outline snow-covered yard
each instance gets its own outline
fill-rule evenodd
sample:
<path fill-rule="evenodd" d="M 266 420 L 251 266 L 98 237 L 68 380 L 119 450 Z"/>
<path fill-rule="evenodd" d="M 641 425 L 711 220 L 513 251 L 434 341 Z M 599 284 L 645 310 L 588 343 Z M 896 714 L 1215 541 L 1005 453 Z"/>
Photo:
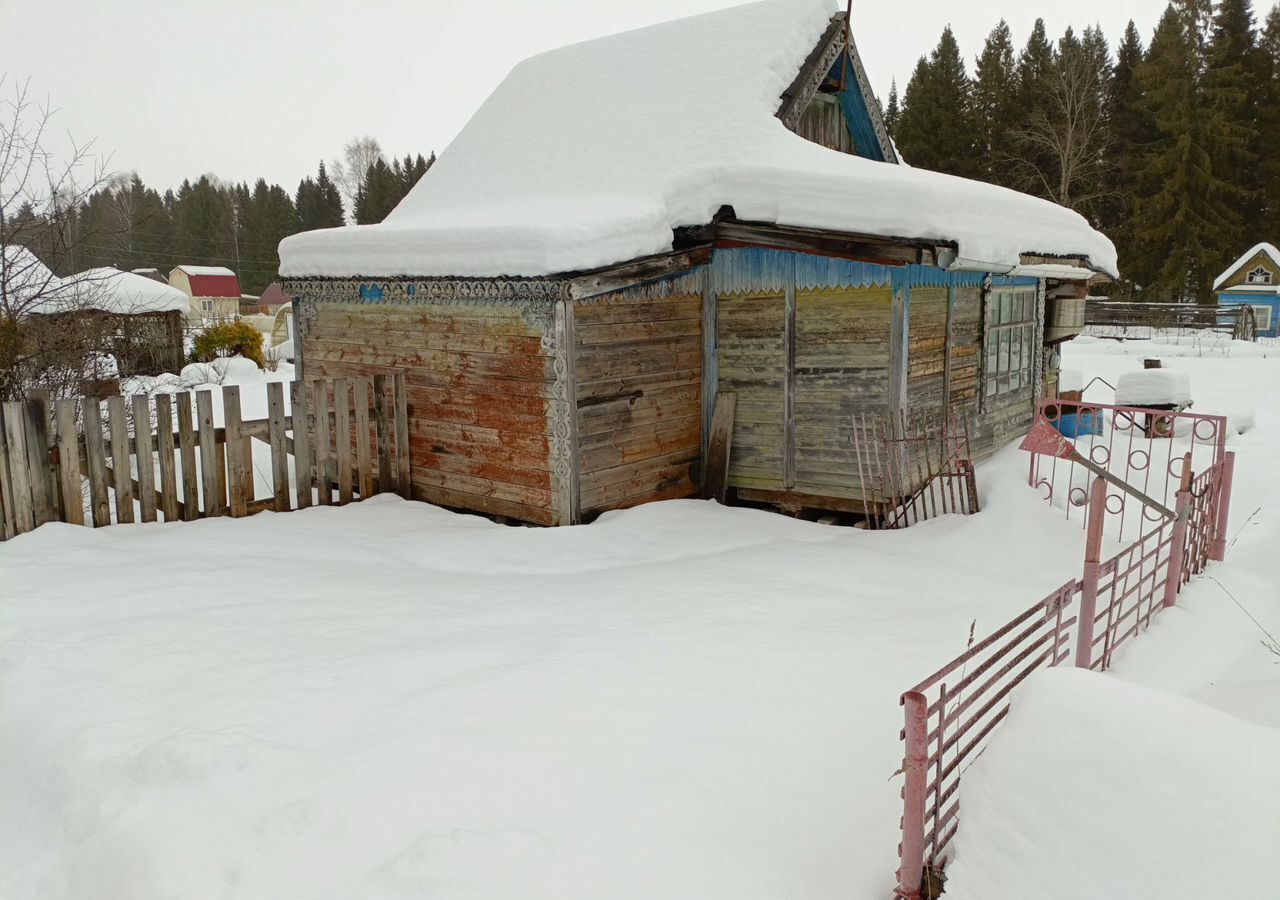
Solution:
<path fill-rule="evenodd" d="M 88 529 L 51 524 L 0 548 L 0 897 L 202 897 L 783 898 L 885 898 L 891 890 L 898 840 L 901 691 L 964 649 L 973 621 L 982 635 L 1079 571 L 1082 531 L 1025 486 L 1026 457 L 1011 448 L 979 470 L 984 511 L 883 534 L 832 527 L 694 501 L 661 503 L 609 515 L 591 526 L 546 530 L 514 528 L 384 496 L 348 507 L 181 524 Z M 1256 775 L 1255 757 L 1220 759 L 1249 728 L 1257 748 L 1273 747 L 1280 722 L 1280 671 L 1258 642 L 1259 630 L 1209 577 L 1202 579 L 1121 654 L 1113 675 L 1078 675 L 1065 689 L 1041 678 L 969 780 L 966 818 L 949 893 L 992 900 L 1050 854 L 1077 867 L 1085 850 L 1062 853 L 1063 832 L 1104 787 L 1115 804 L 1148 802 L 1168 781 L 1159 756 L 1125 772 L 1121 796 L 1106 771 L 1106 736 L 1151 687 L 1190 699 L 1163 698 L 1137 726 L 1170 721 L 1206 703 L 1254 724 L 1230 723 L 1220 740 L 1183 744 L 1182 761 Z M 1229 412 L 1241 423 L 1255 404 L 1257 426 L 1230 440 L 1239 455 L 1232 529 L 1242 531 L 1225 562 L 1209 572 L 1275 634 L 1280 628 L 1271 554 L 1280 529 L 1280 354 L 1235 345 L 1230 352 L 1170 360 L 1190 371 L 1197 412 Z M 1067 364 L 1111 379 L 1145 355 L 1181 356 L 1188 347 L 1083 342 L 1068 349 Z M 1031 766 L 1025 753 L 1046 752 L 1035 724 L 1074 715 L 1080 731 L 1111 722 Z M 1008 828 L 1058 836 L 1033 859 L 1008 853 Z M 1120 678 L 1148 686 L 1104 691 L 1111 706 L 1081 712 L 1082 697 Z M 1036 795 L 1034 772 L 1074 779 L 1075 791 Z M 1158 818 L 1124 848 L 1131 860 L 1159 844 Z M 1224 714 L 1202 709 L 1187 727 L 1212 727 Z M 1145 896 L 1139 871 L 1117 896 Z"/>

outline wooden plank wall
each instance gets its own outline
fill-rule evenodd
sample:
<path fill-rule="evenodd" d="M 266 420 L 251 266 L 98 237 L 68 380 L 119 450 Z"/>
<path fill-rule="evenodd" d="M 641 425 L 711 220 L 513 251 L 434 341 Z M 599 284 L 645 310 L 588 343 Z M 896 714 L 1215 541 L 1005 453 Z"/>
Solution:
<path fill-rule="evenodd" d="M 576 379 L 580 506 L 582 517 L 654 500 L 693 496 L 698 492 L 697 467 L 701 450 L 702 412 L 702 294 L 658 296 L 639 289 L 576 304 L 573 311 L 574 371 Z"/>
<path fill-rule="evenodd" d="M 906 400 L 908 408 L 925 407 L 936 407 L 942 404 L 946 364 L 947 318 L 950 289 L 946 287 L 911 287 L 909 296 L 908 323 Z"/>
<path fill-rule="evenodd" d="M 471 510 L 547 525 L 556 523 L 551 469 L 549 409 L 556 381 L 550 352 L 541 341 L 547 326 L 513 304 L 437 303 L 415 305 L 316 303 L 314 316 L 301 328 L 305 378 L 404 373 L 408 388 L 412 496 L 440 505 Z"/>
<path fill-rule="evenodd" d="M 763 293 L 720 293 L 717 302 L 718 390 L 735 393 L 737 400 L 730 459 L 729 477 L 731 486 L 771 490 L 783 489 L 786 485 L 788 352 L 786 338 L 786 292 Z"/>
<path fill-rule="evenodd" d="M 973 409 L 978 399 L 981 356 L 981 312 L 982 292 L 979 286 L 962 285 L 953 288 L 949 375 L 951 404 L 958 409 Z"/>
<path fill-rule="evenodd" d="M 885 410 L 888 399 L 891 290 L 889 286 L 802 291 L 797 294 L 795 401 L 795 426 L 796 491 L 814 495 L 861 499 L 863 495 L 853 443 L 853 418 L 856 413 Z"/>

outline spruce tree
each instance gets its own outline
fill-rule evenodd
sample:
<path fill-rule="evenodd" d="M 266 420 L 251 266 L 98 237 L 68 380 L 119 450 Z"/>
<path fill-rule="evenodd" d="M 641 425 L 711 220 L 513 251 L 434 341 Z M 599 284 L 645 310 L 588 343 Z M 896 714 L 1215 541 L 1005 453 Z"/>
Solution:
<path fill-rule="evenodd" d="M 888 102 L 884 114 L 884 123 L 891 136 L 894 134 L 900 114 L 900 108 L 898 90 L 896 84 L 896 78 L 891 80 L 890 91 L 888 97 Z"/>
<path fill-rule="evenodd" d="M 1109 163 L 1106 169 L 1106 189 L 1098 214 L 1100 228 L 1115 242 L 1118 251 L 1121 277 L 1127 281 L 1131 276 L 1130 265 L 1134 257 L 1135 243 L 1132 221 L 1135 200 L 1139 191 L 1139 175 L 1145 154 L 1156 137 L 1156 129 L 1145 108 L 1138 73 L 1145 52 L 1136 24 L 1130 19 L 1118 49 L 1106 97 Z"/>
<path fill-rule="evenodd" d="M 980 169 L 975 148 L 978 142 L 977 128 L 972 111 L 972 87 L 952 31 L 948 25 L 928 60 L 920 60 L 905 93 L 903 106 L 896 129 L 896 139 L 903 156 L 911 165 L 957 175 L 973 175 Z"/>
<path fill-rule="evenodd" d="M 1237 255 L 1246 230 L 1255 232 L 1261 227 L 1262 211 L 1261 186 L 1258 182 L 1259 145 L 1258 116 L 1259 94 L 1263 87 L 1263 60 L 1258 49 L 1250 0 L 1222 0 L 1215 14 L 1207 56 L 1202 91 L 1205 113 L 1210 123 L 1207 133 L 1212 164 L 1224 201 L 1240 211 L 1240 222 L 1211 234 L 1209 243 L 1218 253 L 1224 265 Z"/>
<path fill-rule="evenodd" d="M 978 133 L 978 152 L 980 159 L 980 177 L 997 184 L 1010 185 L 1007 161 L 1012 132 L 1019 120 L 1017 71 L 1015 66 L 1012 34 L 1007 23 L 1002 19 L 988 36 L 976 64 L 974 84 L 974 110 Z"/>
<path fill-rule="evenodd" d="M 1240 215 L 1229 203 L 1222 181 L 1214 174 L 1211 150 L 1215 140 L 1208 132 L 1212 127 L 1199 91 L 1204 66 L 1203 5 L 1199 0 L 1174 0 L 1162 16 L 1138 75 L 1143 92 L 1143 107 L 1156 126 L 1156 135 L 1139 174 L 1139 193 L 1134 211 L 1135 251 L 1131 270 L 1148 298 L 1162 300 L 1210 300 L 1212 278 L 1218 265 L 1217 249 L 1224 234 L 1240 228 Z"/>
<path fill-rule="evenodd" d="M 1044 19 L 1037 18 L 1017 62 L 1017 107 L 1021 121 L 1025 123 L 1040 118 L 1047 119 L 1053 114 L 1049 107 L 1055 61 L 1053 47 L 1048 39 Z M 1011 167 L 1005 181 L 1024 191 L 1046 198 L 1051 194 L 1041 175 L 1054 169 L 1054 162 L 1044 148 L 1020 146 L 1014 154 L 1019 164 Z"/>
<path fill-rule="evenodd" d="M 328 177 L 323 161 L 320 161 L 316 178 L 306 177 L 299 185 L 295 198 L 295 204 L 300 230 L 306 230 L 320 228 L 341 226 L 344 222 L 341 198 L 336 186 Z"/>
<path fill-rule="evenodd" d="M 1263 137 L 1259 143 L 1259 161 L 1257 169 L 1258 194 L 1261 200 L 1259 214 L 1258 237 L 1248 236 L 1249 241 L 1267 240 L 1273 243 L 1280 243 L 1280 6 L 1275 6 L 1268 15 L 1259 39 L 1259 71 L 1258 130 Z"/>

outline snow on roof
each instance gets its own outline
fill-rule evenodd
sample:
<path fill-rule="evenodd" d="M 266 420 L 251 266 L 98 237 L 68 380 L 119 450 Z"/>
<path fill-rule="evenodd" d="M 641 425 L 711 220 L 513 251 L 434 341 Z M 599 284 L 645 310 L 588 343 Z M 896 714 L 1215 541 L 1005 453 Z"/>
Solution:
<path fill-rule="evenodd" d="M 29 303 L 58 291 L 62 281 L 31 251 L 23 246 L 10 244 L 3 246 L 0 256 L 0 285 L 14 312 L 21 313 L 29 312 L 24 307 Z"/>
<path fill-rule="evenodd" d="M 1213 289 L 1217 290 L 1223 283 L 1258 254 L 1262 253 L 1266 255 L 1276 267 L 1280 268 L 1280 252 L 1273 243 L 1261 242 L 1249 249 L 1217 277 L 1213 284 Z"/>
<path fill-rule="evenodd" d="M 381 224 L 319 230 L 288 237 L 280 245 L 282 276 L 537 276 L 601 267 L 671 249 L 673 227 L 706 224 L 721 206 L 731 205 L 739 219 L 873 235 L 957 242 L 961 262 L 1005 271 L 1025 253 L 1086 257 L 1095 268 L 1116 274 L 1115 247 L 1075 212 L 1004 188 L 832 151 L 790 132 L 776 116 L 781 98 L 824 33 L 835 10 L 831 0 L 767 0 L 580 43 L 533 57 L 516 66 L 412 191 Z"/>
<path fill-rule="evenodd" d="M 188 275 L 203 276 L 235 276 L 234 272 L 228 268 L 220 266 L 203 266 L 182 264 L 175 267 L 175 271 L 180 270 Z"/>
<path fill-rule="evenodd" d="M 128 314 L 133 313 L 178 311 L 186 313 L 190 311 L 190 301 L 186 294 L 168 285 L 132 272 L 124 272 L 108 266 L 88 270 L 74 277 L 83 281 L 88 303 L 95 308 L 111 312 Z"/>

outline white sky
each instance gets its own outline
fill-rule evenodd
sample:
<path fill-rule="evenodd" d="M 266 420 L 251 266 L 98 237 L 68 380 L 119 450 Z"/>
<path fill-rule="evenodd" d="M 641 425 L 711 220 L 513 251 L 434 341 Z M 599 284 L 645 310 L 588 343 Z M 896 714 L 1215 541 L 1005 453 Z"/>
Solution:
<path fill-rule="evenodd" d="M 293 190 L 320 158 L 333 159 L 352 135 L 369 133 L 394 155 L 442 150 L 511 67 L 524 57 L 571 42 L 729 5 L 735 0 L 405 0 L 0 0 L 1 70 L 9 79 L 2 98 L 9 99 L 13 80 L 30 78 L 32 90 L 60 110 L 55 125 L 80 140 L 92 137 L 117 170 L 136 169 L 148 184 L 163 189 L 207 171 L 232 181 L 264 176 Z M 917 58 L 933 47 L 949 20 L 971 67 L 990 28 L 1004 15 L 1021 46 L 1037 13 L 1045 18 L 1051 38 L 1070 25 L 1101 24 L 1114 48 L 1128 19 L 1133 17 L 1147 41 L 1166 0 L 1094 0 L 1033 4 L 993 0 L 854 0 L 854 33 L 875 89 L 885 101 L 892 76 L 904 87 Z"/>

